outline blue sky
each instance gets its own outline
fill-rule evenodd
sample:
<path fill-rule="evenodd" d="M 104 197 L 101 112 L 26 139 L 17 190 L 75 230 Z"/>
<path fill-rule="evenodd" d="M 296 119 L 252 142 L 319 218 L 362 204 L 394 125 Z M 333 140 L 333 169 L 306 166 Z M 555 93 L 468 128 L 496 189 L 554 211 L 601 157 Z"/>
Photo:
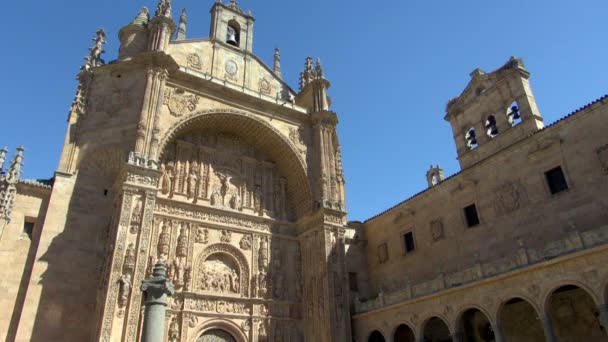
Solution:
<path fill-rule="evenodd" d="M 348 208 L 351 220 L 363 220 L 390 207 L 426 187 L 425 173 L 430 164 L 441 164 L 449 176 L 459 170 L 450 126 L 443 119 L 446 102 L 461 92 L 469 80 L 469 73 L 477 67 L 489 71 L 499 67 L 512 55 L 521 56 L 532 74 L 531 81 L 539 108 L 548 123 L 607 93 L 608 53 L 606 16 L 608 5 L 607 1 L 523 0 L 501 1 L 409 1 L 399 0 L 375 1 L 312 0 L 306 1 L 240 0 L 241 7 L 252 10 L 256 20 L 254 51 L 270 65 L 274 47 L 281 47 L 284 78 L 295 88 L 306 55 L 321 57 L 332 86 L 333 109 L 340 117 L 339 134 L 341 139 L 347 185 Z M 56 168 L 65 133 L 67 113 L 76 89 L 75 76 L 97 27 L 104 27 L 108 34 L 105 60 L 115 59 L 118 48 L 117 30 L 132 19 L 143 4 L 154 10 L 156 1 L 110 0 L 102 1 L 78 0 L 46 1 L 22 0 L 3 3 L 4 16 L 0 26 L 3 49 L 0 58 L 2 69 L 0 99 L 1 108 L 0 145 L 8 145 L 12 151 L 19 143 L 26 146 L 24 178 L 49 178 Z M 207 37 L 209 27 L 209 10 L 214 0 L 174 0 L 174 17 L 185 6 L 189 12 L 188 37 Z"/>

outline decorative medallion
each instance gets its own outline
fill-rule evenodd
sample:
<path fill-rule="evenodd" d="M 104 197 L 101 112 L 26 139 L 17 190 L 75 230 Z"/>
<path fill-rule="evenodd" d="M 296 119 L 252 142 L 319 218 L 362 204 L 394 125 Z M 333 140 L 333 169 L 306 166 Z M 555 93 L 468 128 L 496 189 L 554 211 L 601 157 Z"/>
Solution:
<path fill-rule="evenodd" d="M 225 70 L 228 75 L 235 76 L 238 71 L 238 66 L 236 62 L 232 60 L 227 60 L 225 64 Z"/>
<path fill-rule="evenodd" d="M 187 94 L 182 90 L 177 89 L 175 90 L 167 89 L 165 90 L 164 103 L 168 108 L 170 112 L 173 116 L 179 117 L 185 114 L 189 114 L 193 112 L 196 108 L 201 97 L 193 94 Z"/>
<path fill-rule="evenodd" d="M 259 81 L 259 89 L 260 93 L 262 93 L 268 95 L 271 93 L 271 86 L 269 81 L 265 78 L 261 78 Z"/>
<path fill-rule="evenodd" d="M 187 66 L 193 69 L 201 70 L 202 69 L 202 65 L 201 58 L 198 54 L 192 53 L 187 56 Z"/>

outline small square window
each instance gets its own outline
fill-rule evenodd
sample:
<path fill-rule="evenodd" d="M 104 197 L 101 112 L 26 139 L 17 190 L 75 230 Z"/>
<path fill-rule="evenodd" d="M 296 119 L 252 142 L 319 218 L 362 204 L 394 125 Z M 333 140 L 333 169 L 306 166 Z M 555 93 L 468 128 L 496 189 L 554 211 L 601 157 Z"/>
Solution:
<path fill-rule="evenodd" d="M 23 227 L 23 232 L 28 235 L 29 239 L 30 238 L 31 240 L 34 227 L 34 222 L 29 221 L 25 221 Z"/>
<path fill-rule="evenodd" d="M 358 292 L 358 288 L 357 273 L 351 272 L 348 273 L 349 287 L 350 291 L 357 292 Z"/>
<path fill-rule="evenodd" d="M 403 235 L 403 239 L 405 251 L 407 253 L 413 252 L 415 250 L 415 246 L 413 232 L 409 232 Z"/>
<path fill-rule="evenodd" d="M 545 176 L 550 190 L 551 194 L 556 194 L 563 191 L 567 190 L 568 186 L 563 172 L 560 166 L 545 172 Z"/>
<path fill-rule="evenodd" d="M 467 227 L 472 227 L 476 226 L 480 224 L 480 222 L 477 210 L 475 204 L 473 204 L 464 208 L 465 220 L 466 218 Z"/>
<path fill-rule="evenodd" d="M 388 248 L 386 243 L 384 243 L 378 246 L 378 257 L 379 263 L 384 263 L 388 261 Z"/>

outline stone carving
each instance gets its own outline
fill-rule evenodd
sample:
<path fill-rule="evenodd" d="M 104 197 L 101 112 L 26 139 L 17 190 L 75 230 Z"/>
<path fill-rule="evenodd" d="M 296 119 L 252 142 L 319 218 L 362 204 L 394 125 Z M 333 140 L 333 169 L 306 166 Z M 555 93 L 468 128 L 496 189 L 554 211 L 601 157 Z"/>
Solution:
<path fill-rule="evenodd" d="M 181 298 L 177 296 L 171 298 L 171 309 L 178 311 L 183 309 L 184 305 L 184 300 Z"/>
<path fill-rule="evenodd" d="M 232 60 L 227 60 L 225 63 L 225 70 L 227 75 L 232 76 L 233 79 L 236 74 L 237 74 L 238 70 L 238 66 L 236 62 Z"/>
<path fill-rule="evenodd" d="M 192 53 L 187 56 L 187 65 L 188 67 L 193 69 L 200 70 L 202 69 L 202 65 L 201 58 L 198 54 L 194 53 Z"/>
<path fill-rule="evenodd" d="M 251 330 L 251 321 L 249 318 L 241 323 L 241 328 L 245 331 L 247 332 Z"/>
<path fill-rule="evenodd" d="M 131 275 L 127 273 L 123 275 L 120 279 L 119 288 L 119 299 L 118 303 L 120 308 L 121 308 L 125 307 L 128 301 L 128 298 L 130 294 L 132 285 L 131 279 Z"/>
<path fill-rule="evenodd" d="M 120 89 L 116 87 L 109 89 L 109 92 L 105 94 L 96 95 L 93 102 L 92 107 L 93 111 L 98 112 L 102 112 L 112 117 L 116 116 L 120 110 L 126 108 L 130 106 L 131 92 L 127 89 Z"/>
<path fill-rule="evenodd" d="M 188 273 L 185 258 L 181 257 L 177 257 L 172 263 L 167 266 L 167 278 L 172 281 L 176 289 L 182 289 L 184 286 L 186 273 Z"/>
<path fill-rule="evenodd" d="M 269 81 L 265 78 L 261 78 L 258 85 L 259 87 L 259 92 L 268 95 L 270 95 L 272 88 Z"/>
<path fill-rule="evenodd" d="M 213 255 L 205 261 L 200 271 L 200 286 L 201 290 L 214 292 L 240 294 L 240 280 L 238 272 L 238 267 L 233 261 L 223 255 Z"/>
<path fill-rule="evenodd" d="M 226 243 L 231 243 L 232 237 L 232 232 L 228 230 L 221 230 L 220 233 L 220 241 Z"/>
<path fill-rule="evenodd" d="M 189 231 L 188 233 L 189 228 L 189 224 L 187 223 L 183 223 L 180 229 L 180 234 L 177 241 L 176 256 L 180 258 L 185 258 L 187 255 L 188 241 Z"/>
<path fill-rule="evenodd" d="M 3 169 L 5 158 L 8 151 L 5 147 L 0 152 L 0 220 L 4 220 L 10 222 L 15 199 L 17 192 L 16 186 L 22 173 L 23 157 L 24 147 L 19 146 L 11 164 L 7 170 Z"/>
<path fill-rule="evenodd" d="M 155 16 L 163 16 L 168 18 L 172 18 L 171 9 L 172 5 L 171 4 L 171 0 L 160 0 L 158 4 L 156 9 Z"/>
<path fill-rule="evenodd" d="M 209 230 L 198 225 L 196 229 L 195 242 L 201 244 L 206 244 L 208 243 L 209 235 Z"/>
<path fill-rule="evenodd" d="M 193 328 L 198 324 L 198 317 L 194 315 L 190 314 L 188 316 L 187 314 L 188 323 L 188 327 Z"/>
<path fill-rule="evenodd" d="M 305 155 L 307 150 L 305 136 L 305 132 L 303 127 L 295 128 L 293 128 L 293 127 L 289 129 L 289 137 L 290 139 L 298 149 L 301 154 Z"/>
<path fill-rule="evenodd" d="M 179 342 L 180 340 L 180 331 L 177 316 L 173 316 L 171 320 L 168 331 L 168 338 L 169 342 Z"/>
<path fill-rule="evenodd" d="M 437 219 L 433 221 L 432 221 L 430 225 L 432 238 L 434 242 L 445 239 L 444 231 L 443 222 L 441 219 Z"/>
<path fill-rule="evenodd" d="M 240 244 L 240 248 L 244 250 L 251 250 L 252 246 L 252 236 L 250 235 L 245 235 L 241 240 L 239 244 Z"/>
<path fill-rule="evenodd" d="M 215 207 L 236 210 L 284 220 L 293 209 L 287 201 L 287 181 L 278 171 L 276 164 L 254 146 L 238 137 L 227 133 L 207 134 L 187 133 L 167 146 L 160 167 L 162 174 L 159 186 L 162 196 L 194 203 L 208 203 Z"/>
<path fill-rule="evenodd" d="M 494 192 L 496 195 L 494 206 L 497 214 L 502 215 L 507 214 L 516 210 L 520 208 L 524 204 L 527 199 L 527 195 L 525 189 L 519 181 L 515 182 L 511 182 L 509 181 L 497 188 Z"/>
<path fill-rule="evenodd" d="M 200 99 L 199 95 L 190 94 L 186 94 L 184 90 L 179 89 L 175 89 L 167 88 L 165 91 L 163 104 L 167 106 L 171 114 L 176 117 L 179 117 L 185 114 L 189 114 L 195 111 Z"/>
<path fill-rule="evenodd" d="M 242 227 L 264 231 L 270 231 L 270 224 L 265 222 L 255 222 L 250 220 L 229 216 L 225 214 L 222 215 L 210 213 L 203 211 L 185 208 L 176 205 L 164 204 L 159 203 L 156 208 L 157 212 L 160 214 L 166 214 L 184 217 L 214 223 L 228 224 Z"/>
<path fill-rule="evenodd" d="M 223 300 L 197 299 L 195 299 L 190 302 L 189 309 L 197 311 L 206 312 L 226 313 L 237 314 L 242 314 L 246 315 L 250 314 L 250 310 L 247 304 L 239 302 Z"/>
<path fill-rule="evenodd" d="M 606 174 L 608 174 L 608 145 L 604 145 L 604 146 L 598 149 L 597 152 L 598 158 Z"/>
<path fill-rule="evenodd" d="M 261 321 L 263 322 L 260 322 L 258 330 L 258 342 L 266 342 L 268 341 L 267 334 L 267 329 L 266 325 L 267 325 L 265 321 Z"/>
<path fill-rule="evenodd" d="M 123 274 L 128 274 L 126 273 L 132 274 L 135 268 L 135 248 L 133 243 L 130 243 L 126 251 L 125 257 L 123 265 Z"/>
<path fill-rule="evenodd" d="M 170 233 L 172 229 L 172 221 L 167 219 L 161 221 L 161 232 L 159 236 L 158 242 L 157 251 L 159 258 L 168 256 L 169 252 L 170 240 Z"/>
<path fill-rule="evenodd" d="M 184 291 L 188 291 L 190 290 L 190 286 L 192 279 L 192 270 L 189 266 L 185 268 L 184 273 Z"/>
<path fill-rule="evenodd" d="M 141 200 L 138 196 L 135 200 L 135 204 L 133 210 L 131 218 L 130 233 L 134 234 L 138 233 L 141 222 L 142 216 L 142 202 Z"/>
<path fill-rule="evenodd" d="M 208 246 L 199 256 L 195 265 L 195 288 L 203 291 L 245 296 L 249 295 L 249 267 L 246 258 L 239 249 L 231 245 L 220 243 Z"/>

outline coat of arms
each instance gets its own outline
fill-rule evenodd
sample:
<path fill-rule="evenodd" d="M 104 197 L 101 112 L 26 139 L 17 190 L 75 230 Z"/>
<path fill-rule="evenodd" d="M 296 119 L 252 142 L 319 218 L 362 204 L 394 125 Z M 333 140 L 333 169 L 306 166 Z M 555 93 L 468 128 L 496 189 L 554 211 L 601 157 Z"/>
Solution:
<path fill-rule="evenodd" d="M 170 112 L 173 116 L 179 117 L 187 113 L 192 113 L 196 108 L 200 99 L 198 95 L 191 94 L 187 94 L 182 90 L 175 90 L 167 89 L 165 92 L 164 103 L 168 108 Z"/>

